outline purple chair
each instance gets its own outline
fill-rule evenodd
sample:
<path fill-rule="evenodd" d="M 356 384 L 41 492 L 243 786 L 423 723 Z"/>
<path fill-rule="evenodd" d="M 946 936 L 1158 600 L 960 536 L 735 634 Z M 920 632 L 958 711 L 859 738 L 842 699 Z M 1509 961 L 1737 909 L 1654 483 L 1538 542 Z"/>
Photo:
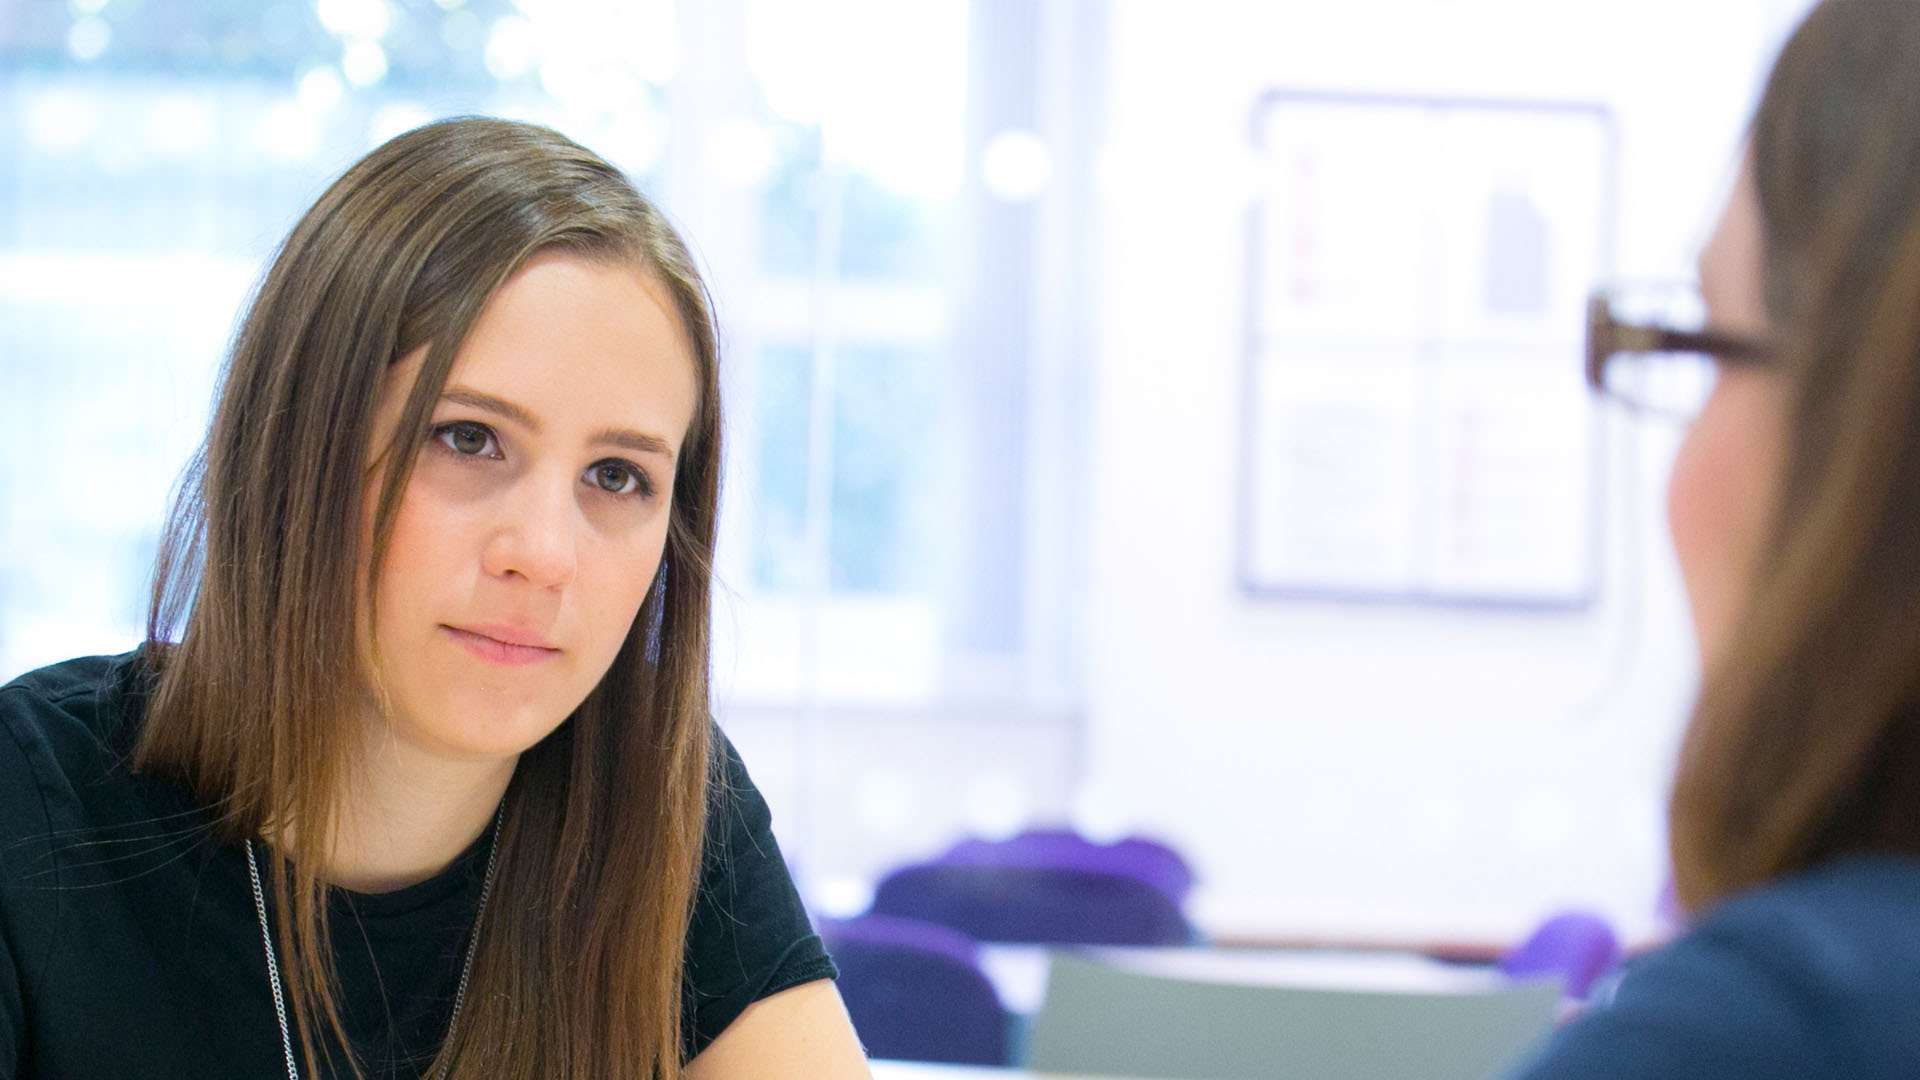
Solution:
<path fill-rule="evenodd" d="M 1033 829 L 1001 842 L 970 838 L 956 844 L 933 862 L 953 866 L 1042 867 L 1072 868 L 1128 875 L 1159 888 L 1176 904 L 1183 903 L 1193 884 L 1193 873 L 1185 861 L 1175 850 L 1161 843 L 1141 837 L 1129 837 L 1112 844 L 1093 843 L 1073 831 L 1057 829 Z"/>
<path fill-rule="evenodd" d="M 1609 924 L 1596 914 L 1575 911 L 1558 914 L 1548 919 L 1524 942 L 1501 957 L 1498 963 L 1499 969 L 1513 978 L 1541 974 L 1558 974 L 1564 979 L 1564 995 L 1570 998 L 1584 999 L 1600 978 L 1618 968 L 1621 960 L 1621 948 Z"/>
<path fill-rule="evenodd" d="M 901 918 L 869 915 L 850 920 L 824 922 L 818 929 L 840 971 L 838 989 L 867 1052 L 873 1057 L 948 1063 L 1001 1066 L 1008 1064 L 1009 1015 L 978 964 L 976 943 L 948 927 Z"/>
<path fill-rule="evenodd" d="M 981 941 L 1050 944 L 1127 945 L 1179 945 L 1196 940 L 1179 904 L 1193 880 L 1183 861 L 1162 846 L 1146 841 L 1097 846 L 1071 833 L 1034 832 L 1003 842 L 965 841 L 933 861 L 902 867 L 885 876 L 878 885 L 870 912 L 943 924 Z"/>

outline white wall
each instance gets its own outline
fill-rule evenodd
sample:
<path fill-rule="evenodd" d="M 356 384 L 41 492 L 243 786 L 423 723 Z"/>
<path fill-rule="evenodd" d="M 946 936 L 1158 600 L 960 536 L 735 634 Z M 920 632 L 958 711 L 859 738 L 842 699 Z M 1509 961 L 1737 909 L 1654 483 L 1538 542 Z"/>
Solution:
<path fill-rule="evenodd" d="M 1087 782 L 1126 797 L 1144 828 L 1165 835 L 1195 857 L 1203 884 L 1195 910 L 1210 931 L 1223 936 L 1488 942 L 1510 940 L 1557 905 L 1597 906 L 1637 939 L 1654 931 L 1653 904 L 1664 875 L 1664 797 L 1673 746 L 1695 678 L 1692 641 L 1664 532 L 1664 476 L 1674 434 L 1610 420 L 1608 550 L 1601 600 L 1587 612 L 1550 614 L 1247 599 L 1235 589 L 1235 500 L 1241 388 L 1248 116 L 1258 94 L 1274 88 L 1603 103 L 1613 111 L 1619 139 L 1614 276 L 1637 279 L 1686 277 L 1725 187 L 1746 116 L 1796 0 L 1365 0 L 1183 4 L 1141 0 L 1115 4 L 1110 30 L 1106 185 L 1101 210 L 1101 339 L 1095 393 Z"/>

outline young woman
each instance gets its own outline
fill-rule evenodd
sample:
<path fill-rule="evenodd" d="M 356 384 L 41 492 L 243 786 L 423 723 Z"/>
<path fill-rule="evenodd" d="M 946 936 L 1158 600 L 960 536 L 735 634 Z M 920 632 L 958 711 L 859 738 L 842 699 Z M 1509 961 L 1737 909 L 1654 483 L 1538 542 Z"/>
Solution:
<path fill-rule="evenodd" d="M 1672 846 L 1680 896 L 1697 920 L 1685 937 L 1631 966 L 1613 1001 L 1567 1028 L 1522 1075 L 1530 1080 L 1910 1078 L 1920 1071 L 1920 556 L 1920 126 L 1920 3 L 1830 0 L 1814 10 L 1783 51 L 1763 96 L 1741 174 L 1700 266 L 1713 340 L 1688 341 L 1599 319 L 1589 375 L 1606 382 L 1614 345 L 1705 346 L 1718 355 L 1719 378 L 1676 459 L 1670 494 L 1670 522 L 1703 652 L 1704 686 L 1680 759 L 1672 800 Z"/>
<path fill-rule="evenodd" d="M 434 124 L 396 138 L 350 169 L 299 222 L 274 261 L 234 342 L 209 437 L 174 514 L 160 560 L 147 643 L 133 654 L 56 664 L 0 688 L 0 1077 L 152 1076 L 554 1078 L 864 1077 L 864 1061 L 771 834 L 766 807 L 708 713 L 708 615 L 721 434 L 715 333 L 705 289 L 679 236 L 615 168 L 548 129 L 471 117 Z"/>

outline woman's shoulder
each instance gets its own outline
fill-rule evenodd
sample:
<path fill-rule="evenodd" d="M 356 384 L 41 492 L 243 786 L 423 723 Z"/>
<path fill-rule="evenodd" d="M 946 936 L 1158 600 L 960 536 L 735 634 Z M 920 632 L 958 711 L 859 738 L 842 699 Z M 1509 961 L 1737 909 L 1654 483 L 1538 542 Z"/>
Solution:
<path fill-rule="evenodd" d="M 21 759 L 35 759 L 50 753 L 54 759 L 39 765 L 76 764 L 126 752 L 129 732 L 137 726 L 152 673 L 140 649 L 123 654 L 81 657 L 29 671 L 0 687 L 0 727 L 7 737 L 0 741 L 0 768 L 18 767 Z"/>
<path fill-rule="evenodd" d="M 1682 949 L 1712 950 L 1739 957 L 1765 974 L 1768 981 L 1829 1022 L 1829 1030 L 1878 1029 L 1890 1034 L 1901 1030 L 1920 1061 L 1920 1013 L 1910 1007 L 1920 996 L 1920 858 L 1889 854 L 1865 854 L 1843 857 L 1732 897 L 1707 912 L 1692 932 L 1676 944 Z"/>
<path fill-rule="evenodd" d="M 1839 857 L 1793 875 L 1735 895 L 1709 910 L 1698 923 L 1698 930 L 1724 929 L 1733 933 L 1758 921 L 1778 929 L 1777 922 L 1784 919 L 1796 934 L 1824 939 L 1857 931 L 1859 918 L 1885 914 L 1913 924 L 1912 935 L 1919 941 L 1920 935 L 1920 857 L 1888 853 L 1865 853 Z"/>
<path fill-rule="evenodd" d="M 732 832 L 765 830 L 770 823 L 770 813 L 737 748 L 718 724 L 710 722 L 707 815 L 707 843 L 710 849 L 716 843 L 724 844 Z"/>
<path fill-rule="evenodd" d="M 101 824 L 98 819 L 117 819 L 150 794 L 130 779 L 129 763 L 152 673 L 139 651 L 114 656 L 87 656 L 36 669 L 0 687 L 0 836 L 10 842 Z"/>
<path fill-rule="evenodd" d="M 1731 897 L 1707 912 L 1687 934 L 1631 964 L 1614 997 L 1562 1031 L 1523 1076 L 1531 1080 L 1573 1080 L 1586 1077 L 1869 1078 L 1906 1076 L 1920 1056 L 1920 1016 L 1910 1006 L 1920 995 L 1920 861 L 1894 856 L 1864 856 L 1841 859 Z"/>

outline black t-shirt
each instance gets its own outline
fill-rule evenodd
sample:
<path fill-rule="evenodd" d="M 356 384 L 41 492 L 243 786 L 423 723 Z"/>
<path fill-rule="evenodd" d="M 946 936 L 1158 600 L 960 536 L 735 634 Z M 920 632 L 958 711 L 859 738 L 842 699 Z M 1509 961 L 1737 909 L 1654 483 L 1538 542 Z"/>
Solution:
<path fill-rule="evenodd" d="M 177 785 L 130 772 L 127 761 L 144 712 L 148 671 L 137 653 L 79 659 L 32 672 L 0 689 L 0 1080 L 280 1075 L 285 1066 L 244 848 L 210 841 L 211 817 Z M 707 856 L 686 947 L 685 1054 L 698 1053 L 754 1001 L 836 973 L 810 926 L 770 830 L 770 814 L 729 741 L 715 732 L 722 768 L 706 829 Z M 488 838 L 484 836 L 443 872 L 411 887 L 379 895 L 331 891 L 329 911 L 346 1029 L 370 1077 L 417 1077 L 444 1037 L 485 870 Z"/>

